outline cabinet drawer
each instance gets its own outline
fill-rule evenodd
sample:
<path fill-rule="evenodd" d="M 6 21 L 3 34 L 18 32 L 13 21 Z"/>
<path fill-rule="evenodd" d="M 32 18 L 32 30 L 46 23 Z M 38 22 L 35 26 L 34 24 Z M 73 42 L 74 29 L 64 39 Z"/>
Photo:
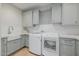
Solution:
<path fill-rule="evenodd" d="M 71 45 L 75 44 L 75 40 L 70 38 L 62 38 L 60 41 L 61 44 L 67 45 Z"/>

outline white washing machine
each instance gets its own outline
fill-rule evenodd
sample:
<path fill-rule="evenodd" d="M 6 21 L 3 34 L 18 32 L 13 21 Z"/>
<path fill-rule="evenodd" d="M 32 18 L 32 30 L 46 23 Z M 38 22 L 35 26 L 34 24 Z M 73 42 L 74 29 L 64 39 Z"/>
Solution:
<path fill-rule="evenodd" d="M 35 54 L 40 55 L 41 55 L 41 34 L 29 34 L 29 51 Z"/>
<path fill-rule="evenodd" d="M 58 34 L 56 33 L 46 33 L 42 34 L 42 54 L 46 56 L 59 56 L 59 43 Z"/>
<path fill-rule="evenodd" d="M 37 55 L 59 55 L 59 40 L 58 40 L 58 36 L 54 27 L 52 24 L 40 25 L 40 27 L 36 29 L 35 29 L 35 31 L 33 31 L 33 34 L 29 34 L 29 51 L 31 51 L 33 53 L 37 54 Z M 53 46 L 50 46 L 51 45 L 53 44 Z M 49 46 L 47 46 L 49 44 Z M 36 33 L 36 34 L 35 33 Z M 50 43 L 49 43 L 50 42 Z M 48 44 L 47 43 L 48 43 Z M 52 47 L 52 48 L 51 48 Z"/>

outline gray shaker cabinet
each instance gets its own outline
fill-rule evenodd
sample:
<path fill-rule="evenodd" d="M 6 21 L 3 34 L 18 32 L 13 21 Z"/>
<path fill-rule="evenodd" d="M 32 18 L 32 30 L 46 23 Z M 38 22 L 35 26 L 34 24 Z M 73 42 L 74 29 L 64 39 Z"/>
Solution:
<path fill-rule="evenodd" d="M 25 37 L 26 41 L 26 47 L 29 47 L 29 35 L 26 35 L 26 39 Z"/>
<path fill-rule="evenodd" d="M 79 56 L 79 40 L 76 40 L 76 55 Z"/>
<path fill-rule="evenodd" d="M 39 23 L 39 10 L 37 9 L 35 10 L 33 10 L 33 14 L 31 15 L 33 15 L 33 19 L 32 20 L 34 25 L 40 24 Z"/>
<path fill-rule="evenodd" d="M 79 10 L 78 12 L 79 8 L 79 4 L 73 3 L 69 3 L 65 4 L 66 3 L 62 4 L 62 24 L 65 25 L 79 25 Z"/>
<path fill-rule="evenodd" d="M 21 38 L 16 39 L 8 41 L 7 42 L 7 38 L 2 38 L 1 41 L 1 55 L 4 56 L 9 55 L 14 52 L 25 46 L 29 47 L 28 46 L 28 41 L 29 43 L 28 38 L 28 36 L 27 35 L 23 35 L 23 37 Z"/>
<path fill-rule="evenodd" d="M 14 52 L 19 49 L 20 49 L 20 39 L 16 39 L 14 40 L 8 41 L 7 44 L 7 55 L 8 55 Z"/>
<path fill-rule="evenodd" d="M 61 4 L 56 4 L 56 5 L 52 7 L 52 23 L 61 23 L 62 22 L 61 17 L 61 10 L 62 8 Z"/>
<path fill-rule="evenodd" d="M 27 34 L 23 34 L 22 37 L 22 42 L 21 43 L 25 45 L 27 47 L 29 47 L 29 35 Z M 24 43 L 22 43 L 23 41 Z M 25 41 L 26 42 L 24 42 L 24 41 Z"/>
<path fill-rule="evenodd" d="M 60 51 L 60 56 L 75 56 L 76 55 L 75 46 L 75 40 L 70 38 L 60 38 L 60 48 L 58 49 L 60 49 L 59 53 Z"/>
<path fill-rule="evenodd" d="M 6 44 L 7 40 L 7 37 L 3 38 L 1 38 L 1 56 L 6 56 L 6 51 L 7 53 L 6 48 L 7 42 Z"/>
<path fill-rule="evenodd" d="M 7 55 L 9 55 L 14 52 L 27 45 L 28 45 L 28 43 L 26 44 L 27 39 L 26 41 L 27 37 L 26 35 L 23 35 L 22 38 L 15 39 L 7 42 Z"/>
<path fill-rule="evenodd" d="M 25 40 L 26 39 L 22 38 L 20 40 L 20 46 L 21 48 L 25 46 Z"/>
<path fill-rule="evenodd" d="M 15 46 L 14 41 L 10 41 L 8 42 L 7 43 L 7 55 L 8 55 L 15 51 Z"/>
<path fill-rule="evenodd" d="M 32 11 L 30 10 L 31 11 L 27 11 L 23 13 L 23 26 L 25 27 L 29 27 L 33 25 L 32 22 Z"/>

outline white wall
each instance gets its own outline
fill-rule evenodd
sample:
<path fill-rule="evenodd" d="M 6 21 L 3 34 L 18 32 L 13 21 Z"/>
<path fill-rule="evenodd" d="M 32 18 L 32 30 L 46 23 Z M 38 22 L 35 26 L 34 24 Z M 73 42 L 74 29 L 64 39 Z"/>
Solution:
<path fill-rule="evenodd" d="M 22 22 L 21 24 L 22 20 L 22 14 L 21 10 L 20 10 L 17 8 L 11 5 L 7 4 L 2 4 L 2 13 L 1 26 L 1 36 L 7 36 L 8 34 L 8 30 L 9 26 L 13 26 L 14 29 L 11 35 L 13 36 L 20 35 L 21 35 L 22 27 Z"/>
<path fill-rule="evenodd" d="M 72 34 L 79 35 L 79 26 L 63 26 L 59 24 L 53 24 L 54 27 L 58 33 L 63 34 Z"/>

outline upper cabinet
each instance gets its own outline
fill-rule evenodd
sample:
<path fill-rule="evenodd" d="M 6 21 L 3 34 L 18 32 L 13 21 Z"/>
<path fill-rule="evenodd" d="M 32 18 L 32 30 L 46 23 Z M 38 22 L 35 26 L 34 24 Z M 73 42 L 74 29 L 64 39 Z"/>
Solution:
<path fill-rule="evenodd" d="M 23 23 L 24 25 L 22 26 L 28 27 L 38 24 L 39 24 L 39 10 L 30 10 L 32 11 L 27 11 L 23 13 Z"/>
<path fill-rule="evenodd" d="M 52 23 L 61 23 L 61 4 L 57 4 L 53 6 L 52 9 Z"/>
<path fill-rule="evenodd" d="M 28 26 L 26 27 L 32 26 L 32 11 L 26 11 L 28 12 L 24 12 L 23 15 L 23 26 Z"/>
<path fill-rule="evenodd" d="M 33 10 L 33 24 L 39 24 L 39 10 Z"/>
<path fill-rule="evenodd" d="M 68 4 L 62 4 L 62 24 L 65 25 L 79 25 L 79 8 L 78 4 L 72 3 Z"/>
<path fill-rule="evenodd" d="M 47 9 L 50 9 L 50 10 L 46 10 L 44 9 L 44 10 L 40 11 L 40 15 L 39 15 L 39 11 L 40 9 L 38 10 L 38 9 L 34 9 L 35 10 L 27 11 L 23 13 L 23 24 L 24 24 L 24 26 L 29 27 L 30 26 L 36 25 L 39 24 L 40 21 L 40 24 L 49 24 L 49 23 L 52 23 L 52 24 L 62 24 L 62 25 L 79 25 L 79 4 L 76 3 L 53 4 L 53 5 L 51 5 L 51 7 L 48 8 L 46 7 Z M 39 16 L 40 16 L 40 20 L 39 20 Z M 44 10 L 45 10 L 45 11 Z"/>

